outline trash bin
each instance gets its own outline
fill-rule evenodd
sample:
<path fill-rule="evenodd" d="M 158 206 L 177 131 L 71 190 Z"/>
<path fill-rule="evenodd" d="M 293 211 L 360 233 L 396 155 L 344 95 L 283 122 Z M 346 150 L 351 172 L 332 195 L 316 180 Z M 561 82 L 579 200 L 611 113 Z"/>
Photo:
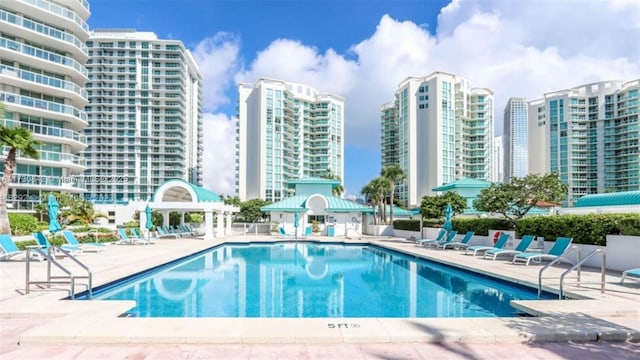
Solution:
<path fill-rule="evenodd" d="M 327 236 L 333 237 L 334 235 L 335 237 L 335 227 L 333 226 L 328 226 L 327 229 Z"/>

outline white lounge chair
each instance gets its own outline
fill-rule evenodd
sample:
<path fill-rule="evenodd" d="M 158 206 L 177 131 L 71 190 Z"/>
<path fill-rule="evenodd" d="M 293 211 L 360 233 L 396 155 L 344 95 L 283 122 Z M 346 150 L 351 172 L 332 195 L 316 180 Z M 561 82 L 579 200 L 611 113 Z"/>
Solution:
<path fill-rule="evenodd" d="M 68 230 L 64 230 L 62 233 L 64 238 L 69 245 L 80 248 L 84 252 L 98 252 L 102 251 L 106 248 L 105 244 L 101 243 L 92 242 L 88 243 L 80 243 L 72 232 Z"/>
<path fill-rule="evenodd" d="M 420 246 L 427 243 L 432 242 L 438 242 L 442 241 L 444 237 L 447 233 L 447 230 L 443 229 L 441 229 L 437 235 L 436 238 L 430 239 L 431 238 L 420 239 L 416 240 L 416 246 Z"/>
<path fill-rule="evenodd" d="M 14 242 L 9 234 L 2 234 L 0 237 L 0 260 L 6 260 L 19 255 L 24 255 L 27 253 L 23 250 L 20 250 Z"/>

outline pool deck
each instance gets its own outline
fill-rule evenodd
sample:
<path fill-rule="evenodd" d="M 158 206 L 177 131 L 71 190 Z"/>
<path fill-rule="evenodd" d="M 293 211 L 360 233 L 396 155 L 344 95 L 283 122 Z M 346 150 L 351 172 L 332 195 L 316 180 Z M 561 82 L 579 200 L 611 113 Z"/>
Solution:
<path fill-rule="evenodd" d="M 231 358 L 246 359 L 279 358 L 424 358 L 425 354 L 430 358 L 507 358 L 522 350 L 525 358 L 577 358 L 600 353 L 601 358 L 639 358 L 640 351 L 640 282 L 629 281 L 619 285 L 620 273 L 607 273 L 605 294 L 600 293 L 599 269 L 582 269 L 583 285 L 577 288 L 569 277 L 564 291 L 578 300 L 517 301 L 513 306 L 535 316 L 511 318 L 476 318 L 420 319 L 358 318 L 338 319 L 126 318 L 117 316 L 134 306 L 131 301 L 59 301 L 67 295 L 68 284 L 45 288 L 33 285 L 30 293 L 25 295 L 25 260 L 20 257 L 0 262 L 0 354 L 1 359 L 52 357 L 86 359 L 90 351 L 91 357 L 110 358 Z M 108 245 L 105 251 L 98 253 L 84 253 L 78 257 L 92 269 L 94 287 L 202 250 L 223 242 L 283 241 L 275 237 L 237 236 L 209 241 L 198 239 L 161 239 L 150 245 Z M 464 255 L 461 251 L 425 249 L 403 239 L 365 237 L 357 241 L 338 238 L 312 239 L 322 241 L 365 242 L 525 284 L 537 285 L 539 265 L 515 265 L 503 260 L 491 261 Z M 557 291 L 559 275 L 566 269 L 556 265 L 545 273 L 544 285 L 547 290 Z M 32 262 L 32 279 L 43 279 L 46 274 L 46 262 Z M 62 264 L 71 265 L 70 259 L 61 259 Z"/>

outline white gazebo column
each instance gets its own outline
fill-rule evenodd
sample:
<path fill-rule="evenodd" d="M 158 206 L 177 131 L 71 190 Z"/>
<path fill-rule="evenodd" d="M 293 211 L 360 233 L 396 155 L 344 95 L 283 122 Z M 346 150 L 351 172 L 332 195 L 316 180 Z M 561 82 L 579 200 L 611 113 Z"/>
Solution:
<path fill-rule="evenodd" d="M 168 228 L 169 226 L 169 211 L 164 211 L 162 212 L 163 218 L 163 226 L 164 226 Z"/>
<path fill-rule="evenodd" d="M 205 227 L 204 236 L 204 240 L 212 240 L 214 239 L 213 226 L 213 211 L 209 209 L 204 211 L 204 217 Z"/>
<path fill-rule="evenodd" d="M 225 235 L 231 235 L 232 231 L 232 212 L 227 212 L 226 215 L 226 222 L 225 231 Z"/>
<path fill-rule="evenodd" d="M 224 217 L 224 212 L 220 211 L 216 211 L 216 221 L 217 219 L 216 226 L 216 232 L 215 230 L 216 237 L 220 237 L 224 236 L 224 221 L 223 223 Z"/>

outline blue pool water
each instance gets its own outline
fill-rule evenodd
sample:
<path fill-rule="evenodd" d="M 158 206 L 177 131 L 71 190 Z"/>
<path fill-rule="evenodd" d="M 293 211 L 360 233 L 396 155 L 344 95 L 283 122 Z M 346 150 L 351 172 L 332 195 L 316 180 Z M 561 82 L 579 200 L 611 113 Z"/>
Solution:
<path fill-rule="evenodd" d="M 515 299 L 536 299 L 538 294 L 534 290 L 440 264 L 415 258 L 373 246 L 334 244 L 304 243 L 292 243 L 224 245 L 117 283 L 95 290 L 93 299 L 106 300 L 135 300 L 137 305 L 127 315 L 141 317 L 267 317 L 273 318 L 396 317 L 505 317 L 518 315 L 508 302 Z"/>

